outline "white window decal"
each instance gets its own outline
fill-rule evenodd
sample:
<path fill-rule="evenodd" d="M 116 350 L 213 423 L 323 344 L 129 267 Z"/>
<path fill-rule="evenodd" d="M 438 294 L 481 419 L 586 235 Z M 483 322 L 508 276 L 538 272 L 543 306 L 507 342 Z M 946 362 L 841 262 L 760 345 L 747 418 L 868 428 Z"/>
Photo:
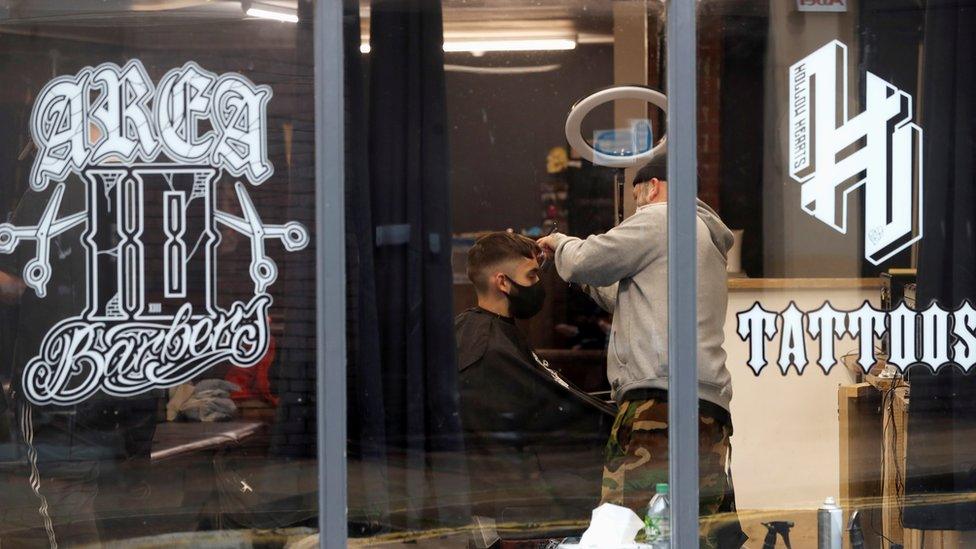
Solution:
<path fill-rule="evenodd" d="M 186 297 L 186 264 L 187 258 L 186 241 L 184 237 L 186 222 L 186 193 L 182 191 L 164 191 L 163 222 L 166 239 L 164 247 L 164 280 L 165 297 Z"/>
<path fill-rule="evenodd" d="M 227 184 L 225 174 L 257 186 L 272 176 L 273 168 L 267 156 L 266 105 L 273 95 L 270 86 L 257 86 L 239 74 L 214 75 L 191 62 L 164 75 L 155 90 L 141 62 L 133 59 L 122 68 L 110 63 L 54 79 L 39 93 L 29 124 L 38 151 L 29 180 L 35 192 L 55 184 L 43 214 L 33 226 L 0 225 L 0 253 L 11 254 L 24 240 L 35 243 L 35 257 L 23 267 L 24 283 L 43 299 L 51 277 L 50 252 L 52 239 L 75 227 L 85 227 L 80 240 L 86 252 L 87 306 L 79 316 L 62 320 L 45 335 L 37 356 L 26 364 L 21 382 L 27 399 L 36 404 L 74 405 L 98 393 L 126 397 L 181 384 L 225 360 L 244 367 L 253 366 L 266 354 L 269 344 L 269 287 L 277 279 L 277 266 L 265 253 L 266 240 L 277 240 L 288 252 L 305 248 L 310 238 L 300 223 L 264 224 L 244 182 L 235 181 L 233 187 L 243 217 L 216 209 L 216 188 Z M 217 302 L 216 254 L 222 226 L 250 239 L 252 298 L 222 307 Z M 67 185 L 87 185 L 86 202 L 78 212 L 60 213 L 75 206 L 62 203 Z M 209 129 L 200 132 L 203 121 L 209 122 Z"/>
<path fill-rule="evenodd" d="M 792 302 L 780 312 L 767 311 L 756 301 L 751 308 L 737 313 L 737 334 L 748 345 L 750 356 L 747 364 L 758 377 L 776 353 L 766 353 L 766 344 L 776 345 L 775 338 L 779 336 L 778 366 L 784 376 L 792 366 L 802 375 L 809 361 L 807 334 L 819 351 L 817 363 L 826 375 L 837 364 L 834 340 L 848 337 L 856 343 L 856 363 L 866 373 L 878 363 L 876 339 L 887 336 L 889 352 L 886 362 L 903 373 L 913 366 L 922 365 L 934 372 L 945 366 L 954 366 L 968 373 L 976 363 L 976 311 L 968 301 L 952 312 L 934 304 L 922 310 L 912 309 L 903 303 L 891 311 L 877 310 L 866 300 L 859 308 L 848 311 L 836 310 L 827 302 L 814 311 L 803 312 Z"/>
<path fill-rule="evenodd" d="M 913 112 L 912 97 L 870 72 L 866 73 L 866 108 L 862 113 L 850 118 L 847 110 L 848 96 L 847 47 L 835 39 L 790 67 L 789 155 L 790 175 L 801 184 L 801 206 L 803 210 L 841 233 L 846 234 L 848 195 L 863 186 L 865 219 L 864 236 L 865 258 L 873 264 L 878 265 L 922 238 L 922 130 L 912 122 Z"/>

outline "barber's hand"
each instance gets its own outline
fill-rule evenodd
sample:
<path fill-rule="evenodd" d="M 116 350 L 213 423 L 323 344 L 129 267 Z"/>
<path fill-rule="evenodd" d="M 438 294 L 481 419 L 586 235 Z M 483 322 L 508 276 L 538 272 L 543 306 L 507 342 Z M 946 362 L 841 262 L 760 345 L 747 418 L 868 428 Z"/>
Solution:
<path fill-rule="evenodd" d="M 541 249 L 551 258 L 554 256 L 556 245 L 556 234 L 553 234 L 540 238 L 537 242 Z"/>

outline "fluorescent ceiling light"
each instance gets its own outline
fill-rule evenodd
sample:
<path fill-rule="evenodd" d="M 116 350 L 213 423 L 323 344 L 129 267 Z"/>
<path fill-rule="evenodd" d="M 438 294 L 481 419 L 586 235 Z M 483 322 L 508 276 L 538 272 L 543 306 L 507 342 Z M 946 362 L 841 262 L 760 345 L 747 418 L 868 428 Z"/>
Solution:
<path fill-rule="evenodd" d="M 559 64 L 553 64 L 534 66 L 510 67 L 492 67 L 472 66 L 452 64 L 444 64 L 444 70 L 450 72 L 454 72 L 480 74 L 492 74 L 505 75 L 524 74 L 543 73 L 557 70 L 562 66 Z"/>
<path fill-rule="evenodd" d="M 468 52 L 473 53 L 519 51 L 551 51 L 574 50 L 577 44 L 575 40 L 569 39 L 502 39 L 498 40 L 469 40 L 447 41 L 443 42 L 443 51 L 448 52 Z M 361 42 L 360 52 L 364 54 L 370 53 L 371 47 L 368 42 Z"/>
<path fill-rule="evenodd" d="M 245 1 L 242 5 L 247 16 L 284 22 L 297 23 L 299 20 L 297 13 L 297 9 L 289 8 L 267 3 L 257 2 L 249 2 Z"/>
<path fill-rule="evenodd" d="M 546 38 L 548 39 L 517 39 L 481 40 L 445 41 L 443 47 L 445 52 L 484 52 L 507 51 L 540 51 L 571 50 L 576 48 L 575 40 L 562 38 L 558 39 Z"/>
<path fill-rule="evenodd" d="M 578 32 L 573 20 L 569 19 L 528 20 L 511 20 L 497 21 L 485 18 L 456 20 L 445 15 L 443 27 L 443 51 L 448 52 L 467 52 L 477 56 L 489 52 L 548 51 L 571 50 L 593 38 L 593 35 Z M 360 23 L 360 52 L 370 54 L 370 25 L 369 14 L 365 14 Z M 612 41 L 612 35 L 605 36 Z M 459 10 L 465 13 L 470 10 Z"/>

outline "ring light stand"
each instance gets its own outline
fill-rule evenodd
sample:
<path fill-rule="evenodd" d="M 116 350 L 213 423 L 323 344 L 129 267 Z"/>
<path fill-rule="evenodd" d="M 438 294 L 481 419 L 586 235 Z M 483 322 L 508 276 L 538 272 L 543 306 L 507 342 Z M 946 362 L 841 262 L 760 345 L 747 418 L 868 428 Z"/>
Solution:
<path fill-rule="evenodd" d="M 666 154 L 667 146 L 667 136 L 663 134 L 658 143 L 649 150 L 638 154 L 612 155 L 595 150 L 582 135 L 582 123 L 586 116 L 596 107 L 607 102 L 624 99 L 634 99 L 647 102 L 667 113 L 667 97 L 660 92 L 643 86 L 631 85 L 621 85 L 600 90 L 576 102 L 571 108 L 565 124 L 565 134 L 570 146 L 584 158 L 596 165 L 617 168 L 614 178 L 615 182 L 615 223 L 619 224 L 623 219 L 624 169 L 643 165 L 659 154 Z"/>

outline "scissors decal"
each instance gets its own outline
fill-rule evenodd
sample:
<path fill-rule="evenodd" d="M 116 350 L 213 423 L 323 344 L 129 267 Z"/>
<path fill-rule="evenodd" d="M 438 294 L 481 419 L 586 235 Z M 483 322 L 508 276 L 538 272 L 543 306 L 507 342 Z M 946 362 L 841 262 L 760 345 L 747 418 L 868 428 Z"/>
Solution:
<path fill-rule="evenodd" d="M 309 243 L 309 236 L 305 228 L 298 222 L 289 222 L 281 225 L 263 224 L 259 215 L 242 182 L 236 182 L 235 188 L 244 217 L 240 218 L 218 210 L 214 214 L 217 221 L 250 238 L 252 259 L 249 272 L 255 284 L 255 294 L 263 294 L 269 285 L 277 279 L 277 267 L 274 261 L 265 255 L 265 240 L 273 238 L 279 239 L 287 251 L 296 251 L 304 248 Z"/>
<path fill-rule="evenodd" d="M 54 238 L 72 228 L 86 221 L 87 211 L 78 212 L 62 218 L 56 218 L 65 189 L 65 184 L 61 183 L 55 189 L 37 225 L 29 226 L 16 226 L 9 223 L 0 223 L 0 253 L 11 254 L 21 240 L 33 240 L 36 245 L 35 257 L 25 265 L 23 272 L 25 284 L 33 289 L 38 297 L 46 297 L 46 286 L 50 279 L 52 271 L 50 264 L 51 243 Z"/>

